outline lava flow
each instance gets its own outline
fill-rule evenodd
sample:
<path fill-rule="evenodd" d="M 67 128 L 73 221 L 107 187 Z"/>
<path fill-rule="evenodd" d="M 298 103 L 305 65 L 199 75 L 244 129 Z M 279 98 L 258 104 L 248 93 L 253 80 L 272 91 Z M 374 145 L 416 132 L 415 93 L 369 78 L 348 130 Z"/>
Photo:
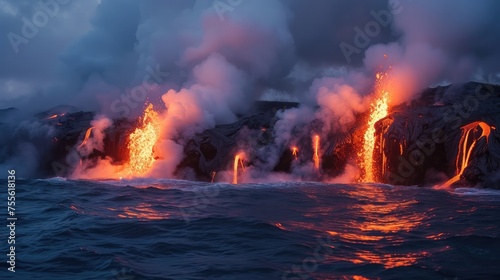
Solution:
<path fill-rule="evenodd" d="M 160 120 L 158 114 L 154 109 L 152 104 L 149 104 L 146 109 L 139 125 L 134 132 L 130 134 L 128 147 L 129 151 L 129 166 L 131 175 L 143 175 L 147 173 L 153 165 L 155 161 L 153 150 L 156 143 L 159 138 L 160 128 Z"/>
<path fill-rule="evenodd" d="M 294 145 L 291 149 L 292 153 L 292 155 L 294 158 L 295 159 L 299 158 L 298 157 L 298 148 L 295 146 Z"/>
<path fill-rule="evenodd" d="M 320 142 L 320 137 L 319 135 L 315 135 L 314 138 L 313 149 L 314 147 L 314 157 L 313 155 L 314 166 L 316 170 L 319 170 L 320 166 L 319 150 Z"/>
<path fill-rule="evenodd" d="M 235 156 L 234 160 L 233 169 L 233 184 L 238 184 L 238 168 L 240 164 L 243 171 L 244 169 L 243 161 L 244 155 L 243 153 L 239 153 Z"/>
<path fill-rule="evenodd" d="M 482 122 L 475 122 L 461 127 L 463 132 L 460 141 L 459 140 L 458 152 L 456 160 L 456 175 L 445 183 L 442 187 L 446 188 L 450 186 L 454 183 L 458 181 L 463 174 L 465 170 L 468 166 L 470 162 L 472 153 L 477 143 L 480 139 L 484 137 L 488 142 L 488 137 L 490 136 L 492 127 L 486 123 Z M 471 133 L 473 134 L 478 131 L 479 127 L 481 130 L 481 135 L 475 138 L 471 138 Z"/>
<path fill-rule="evenodd" d="M 382 80 L 387 77 L 387 73 L 377 73 L 376 77 L 377 79 L 376 86 L 377 100 L 372 104 L 369 118 L 366 131 L 364 135 L 364 140 L 362 152 L 362 161 L 364 169 L 364 175 L 363 182 L 373 182 L 376 180 L 373 165 L 373 152 L 375 148 L 376 144 L 375 129 L 375 123 L 388 115 L 389 105 L 389 92 L 382 87 Z"/>
<path fill-rule="evenodd" d="M 84 140 L 82 142 L 79 146 L 80 147 L 84 146 L 87 142 L 90 136 L 92 131 L 94 128 L 95 127 L 91 127 L 88 129 L 87 130 L 85 134 Z"/>

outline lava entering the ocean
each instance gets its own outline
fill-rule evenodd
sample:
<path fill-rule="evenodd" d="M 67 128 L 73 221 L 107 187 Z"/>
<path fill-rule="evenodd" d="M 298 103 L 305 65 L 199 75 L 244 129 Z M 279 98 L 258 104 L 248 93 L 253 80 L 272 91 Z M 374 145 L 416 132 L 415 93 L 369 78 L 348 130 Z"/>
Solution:
<path fill-rule="evenodd" d="M 313 142 L 314 154 L 313 158 L 315 170 L 319 170 L 320 166 L 319 147 L 320 145 L 320 136 L 315 134 Z"/>
<path fill-rule="evenodd" d="M 385 77 L 386 79 L 388 75 L 385 71 L 384 73 L 377 73 L 376 77 L 377 81 L 375 90 L 377 99 L 372 103 L 366 131 L 363 140 L 364 140 L 362 152 L 362 164 L 364 171 L 363 182 L 372 182 L 376 181 L 373 163 L 373 154 L 376 144 L 375 127 L 375 123 L 388 115 L 389 107 L 389 99 L 390 95 L 388 91 L 384 88 L 382 83 Z"/>
<path fill-rule="evenodd" d="M 468 166 L 471 160 L 471 156 L 474 149 L 479 140 L 484 137 L 487 142 L 493 128 L 485 122 L 474 122 L 467 125 L 460 127 L 463 132 L 460 141 L 459 140 L 458 153 L 456 159 L 456 175 L 445 183 L 442 187 L 446 188 L 450 186 L 455 182 L 459 181 L 465 170 Z M 474 137 L 478 130 L 481 129 L 481 133 L 478 137 Z"/>
<path fill-rule="evenodd" d="M 243 153 L 239 153 L 235 156 L 233 166 L 233 184 L 238 184 L 238 170 L 240 164 L 243 171 L 244 169 L 243 161 L 244 155 Z"/>
<path fill-rule="evenodd" d="M 149 104 L 146 109 L 139 125 L 129 137 L 128 150 L 129 148 L 129 171 L 131 175 L 145 175 L 154 164 L 155 160 L 153 152 L 155 144 L 159 138 L 160 130 L 160 120 L 158 114 L 154 109 L 152 104 Z"/>

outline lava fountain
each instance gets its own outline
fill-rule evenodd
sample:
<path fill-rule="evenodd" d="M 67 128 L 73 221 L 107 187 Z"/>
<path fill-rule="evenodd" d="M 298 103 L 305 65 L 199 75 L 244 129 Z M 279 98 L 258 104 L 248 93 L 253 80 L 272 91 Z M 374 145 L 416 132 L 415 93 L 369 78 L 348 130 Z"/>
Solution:
<path fill-rule="evenodd" d="M 156 143 L 159 138 L 160 130 L 160 120 L 158 114 L 154 109 L 152 104 L 149 104 L 146 109 L 138 127 L 130 134 L 128 146 L 129 152 L 129 173 L 136 176 L 145 175 L 153 165 L 155 161 L 153 150 Z"/>
<path fill-rule="evenodd" d="M 476 145 L 480 139 L 484 137 L 487 142 L 493 128 L 484 122 L 474 122 L 472 123 L 461 127 L 462 133 L 458 148 L 458 153 L 456 159 L 456 175 L 445 183 L 442 187 L 446 188 L 450 186 L 454 183 L 458 181 L 463 174 L 465 170 L 468 166 L 470 162 L 472 153 Z M 473 137 L 478 131 L 478 129 L 481 129 L 481 135 L 478 137 Z"/>
<path fill-rule="evenodd" d="M 233 184 L 238 184 L 238 168 L 240 164 L 241 166 L 241 168 L 244 172 L 244 168 L 243 161 L 244 155 L 243 153 L 239 153 L 235 156 L 233 166 Z"/>
<path fill-rule="evenodd" d="M 376 78 L 376 100 L 371 104 L 370 113 L 367 125 L 367 129 L 364 135 L 364 140 L 362 152 L 362 165 L 364 168 L 364 175 L 363 182 L 374 182 L 376 179 L 373 164 L 373 152 L 376 146 L 375 127 L 375 123 L 388 115 L 389 107 L 389 99 L 390 95 L 388 91 L 382 87 L 382 80 L 387 77 L 388 73 L 377 73 Z"/>
<path fill-rule="evenodd" d="M 319 170 L 320 166 L 319 150 L 320 142 L 320 137 L 319 135 L 315 135 L 313 138 L 313 144 L 314 154 L 313 156 L 314 166 L 316 170 Z"/>

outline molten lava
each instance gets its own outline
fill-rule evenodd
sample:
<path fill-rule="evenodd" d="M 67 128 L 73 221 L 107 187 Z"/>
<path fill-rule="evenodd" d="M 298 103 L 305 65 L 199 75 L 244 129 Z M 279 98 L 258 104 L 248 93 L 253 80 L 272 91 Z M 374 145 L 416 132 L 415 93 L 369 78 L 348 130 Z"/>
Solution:
<path fill-rule="evenodd" d="M 493 128 L 486 123 L 482 122 L 475 122 L 461 127 L 463 132 L 461 138 L 459 142 L 457 158 L 456 159 L 456 175 L 445 183 L 442 187 L 446 188 L 450 186 L 459 180 L 468 166 L 470 162 L 472 153 L 477 143 L 480 139 L 484 137 L 487 142 Z M 478 132 L 478 129 L 481 129 L 481 136 L 474 138 L 476 132 Z"/>
<path fill-rule="evenodd" d="M 84 146 L 87 142 L 90 136 L 92 131 L 94 128 L 95 127 L 91 127 L 88 129 L 87 130 L 85 134 L 84 140 L 82 142 L 79 146 L 80 147 Z"/>
<path fill-rule="evenodd" d="M 53 115 L 47 118 L 48 119 L 54 119 L 58 117 L 58 115 L 56 114 L 54 115 Z"/>
<path fill-rule="evenodd" d="M 295 159 L 299 158 L 298 157 L 298 148 L 294 146 L 292 148 L 291 147 L 292 155 L 294 158 Z"/>
<path fill-rule="evenodd" d="M 389 107 L 389 99 L 390 95 L 388 91 L 384 89 L 382 83 L 383 79 L 387 77 L 387 73 L 377 73 L 376 78 L 377 78 L 376 89 L 377 98 L 371 106 L 369 120 L 368 119 L 367 129 L 364 135 L 364 142 L 362 152 L 362 164 L 364 168 L 364 175 L 363 182 L 373 182 L 376 180 L 375 175 L 373 164 L 373 154 L 376 144 L 375 127 L 375 123 L 388 115 Z"/>
<path fill-rule="evenodd" d="M 315 135 L 313 140 L 313 144 L 314 154 L 313 156 L 314 166 L 316 170 L 319 170 L 320 166 L 319 148 L 320 144 L 320 137 L 319 135 Z"/>
<path fill-rule="evenodd" d="M 139 125 L 134 132 L 130 134 L 128 147 L 129 151 L 129 166 L 131 175 L 143 175 L 147 173 L 153 165 L 155 161 L 153 150 L 156 143 L 159 138 L 160 130 L 160 120 L 158 114 L 154 109 L 152 104 L 149 104 L 146 109 Z"/>
<path fill-rule="evenodd" d="M 238 184 L 238 168 L 240 164 L 243 171 L 244 169 L 243 161 L 244 155 L 243 153 L 239 153 L 235 156 L 233 166 L 233 184 Z"/>

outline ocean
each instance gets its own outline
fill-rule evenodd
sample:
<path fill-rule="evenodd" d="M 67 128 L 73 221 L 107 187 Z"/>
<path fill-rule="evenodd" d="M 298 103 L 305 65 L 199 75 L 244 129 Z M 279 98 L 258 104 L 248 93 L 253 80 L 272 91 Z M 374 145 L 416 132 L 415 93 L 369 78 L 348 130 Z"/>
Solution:
<path fill-rule="evenodd" d="M 70 180 L 56 178 L 43 180 L 18 180 L 16 188 L 16 245 L 15 273 L 8 271 L 7 229 L 2 230 L 2 256 L 0 279 L 109 279 L 126 280 L 159 279 L 430 279 L 500 279 L 500 191 L 480 189 L 435 190 L 431 188 L 403 187 L 380 184 L 351 184 L 347 185 L 301 182 L 288 182 L 268 184 L 231 184 L 149 179 L 94 181 Z M 0 215 L 7 225 L 7 198 Z"/>

